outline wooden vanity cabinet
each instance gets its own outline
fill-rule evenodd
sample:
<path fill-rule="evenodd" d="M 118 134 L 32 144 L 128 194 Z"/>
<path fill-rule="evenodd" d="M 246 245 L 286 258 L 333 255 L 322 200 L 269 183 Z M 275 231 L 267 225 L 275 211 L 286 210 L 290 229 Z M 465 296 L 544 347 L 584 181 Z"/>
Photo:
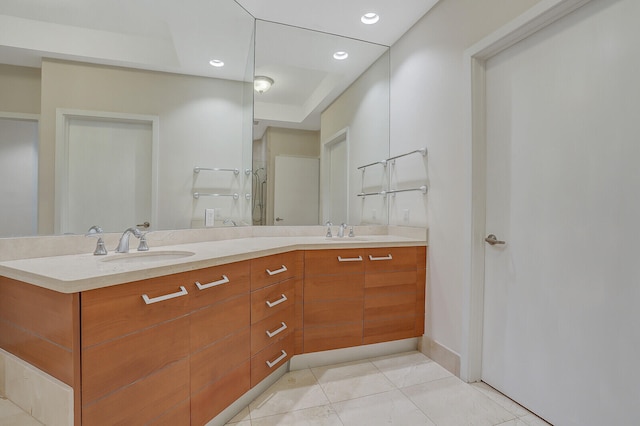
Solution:
<path fill-rule="evenodd" d="M 190 353 L 191 425 L 204 425 L 250 389 L 250 261 L 244 261 L 190 272 L 191 297 Z"/>
<path fill-rule="evenodd" d="M 146 424 L 203 425 L 250 389 L 250 263 L 246 261 L 84 292 L 81 296 L 82 338 L 82 424 Z"/>
<path fill-rule="evenodd" d="M 426 252 L 424 247 L 397 247 L 393 248 L 374 248 L 366 250 L 365 269 L 364 319 L 363 345 L 420 336 L 423 334 L 426 261 Z"/>
<path fill-rule="evenodd" d="M 295 352 L 295 332 L 297 320 L 296 313 L 297 305 L 296 288 L 301 286 L 301 278 L 303 259 L 303 252 L 295 251 L 255 259 L 251 261 L 251 356 L 251 386 L 255 386 L 271 373 L 288 361 Z"/>
<path fill-rule="evenodd" d="M 189 413 L 182 408 L 190 399 L 189 374 L 189 331 L 190 323 L 187 285 L 188 273 L 167 276 L 83 292 L 80 296 L 82 363 L 82 423 L 86 425 L 101 424 L 132 424 L 153 423 L 153 419 L 169 416 L 176 421 L 175 425 L 188 425 L 190 421 Z"/>
<path fill-rule="evenodd" d="M 331 249 L 327 250 L 309 250 L 305 252 L 304 309 L 304 353 L 361 345 L 363 332 L 365 252 L 363 249 Z"/>

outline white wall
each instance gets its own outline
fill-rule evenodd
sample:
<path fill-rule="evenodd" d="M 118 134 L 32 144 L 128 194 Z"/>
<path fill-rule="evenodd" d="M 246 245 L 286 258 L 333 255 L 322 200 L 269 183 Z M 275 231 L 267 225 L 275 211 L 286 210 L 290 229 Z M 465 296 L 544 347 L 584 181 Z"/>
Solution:
<path fill-rule="evenodd" d="M 392 156 L 427 146 L 429 151 L 426 168 L 419 158 L 408 159 L 397 172 L 397 179 L 402 182 L 419 182 L 428 177 L 429 192 L 424 203 L 416 200 L 418 193 L 403 197 L 398 196 L 390 211 L 390 225 L 404 224 L 404 209 L 410 209 L 409 225 L 427 225 L 429 229 L 429 265 L 428 274 L 426 334 L 438 344 L 459 355 L 462 345 L 463 260 L 468 249 L 464 244 L 465 234 L 469 228 L 466 209 L 471 195 L 469 159 L 471 147 L 464 145 L 463 122 L 465 104 L 463 54 L 465 49 L 536 4 L 538 0 L 442 0 L 391 48 L 391 137 L 390 148 Z"/>
<path fill-rule="evenodd" d="M 387 173 L 381 165 L 367 168 L 364 175 L 357 167 L 389 158 L 389 52 L 383 55 L 330 106 L 322 113 L 321 124 L 321 136 L 322 144 L 330 142 L 339 131 L 348 128 L 349 186 L 348 190 L 349 200 L 349 224 L 387 224 L 387 206 L 388 200 L 380 196 L 372 196 L 364 198 L 356 196 L 361 192 L 376 192 L 387 189 L 388 183 Z"/>

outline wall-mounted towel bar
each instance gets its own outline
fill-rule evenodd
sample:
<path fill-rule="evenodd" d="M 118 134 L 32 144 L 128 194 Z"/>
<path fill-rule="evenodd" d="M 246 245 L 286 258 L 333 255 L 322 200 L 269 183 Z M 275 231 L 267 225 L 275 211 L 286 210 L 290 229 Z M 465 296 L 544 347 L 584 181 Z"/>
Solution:
<path fill-rule="evenodd" d="M 427 155 L 427 147 L 423 148 L 406 153 L 391 157 L 386 160 L 386 161 L 390 161 L 403 157 L 416 153 L 420 153 L 423 157 Z"/>
<path fill-rule="evenodd" d="M 400 189 L 399 189 L 384 191 L 365 193 L 360 193 L 356 195 L 359 197 L 363 197 L 376 195 L 380 195 L 384 197 L 385 197 L 389 194 L 394 195 L 392 194 L 403 192 L 415 191 L 419 191 L 425 194 L 427 193 L 428 189 L 426 185 L 423 185 L 418 188 Z"/>
<path fill-rule="evenodd" d="M 241 171 L 237 168 L 210 168 L 198 167 L 194 167 L 193 172 L 197 174 L 201 171 L 213 171 L 228 172 L 232 172 L 235 174 L 233 175 L 238 175 Z M 249 169 L 245 169 L 244 173 L 248 176 L 249 175 L 251 174 L 251 170 Z"/>
<path fill-rule="evenodd" d="M 194 199 L 198 199 L 201 197 L 231 197 L 235 200 L 238 200 L 240 196 L 239 195 L 238 193 L 229 194 L 207 193 L 195 192 L 193 193 L 193 197 Z M 251 194 L 248 193 L 244 195 L 245 199 L 249 200 L 251 198 Z"/>
<path fill-rule="evenodd" d="M 420 153 L 423 157 L 427 155 L 427 147 L 419 149 L 413 151 L 402 154 L 388 158 L 384 160 L 371 163 L 361 166 L 357 168 L 359 170 L 364 169 L 368 167 L 380 164 L 386 167 L 389 161 L 393 161 L 399 158 L 410 155 L 416 153 Z"/>

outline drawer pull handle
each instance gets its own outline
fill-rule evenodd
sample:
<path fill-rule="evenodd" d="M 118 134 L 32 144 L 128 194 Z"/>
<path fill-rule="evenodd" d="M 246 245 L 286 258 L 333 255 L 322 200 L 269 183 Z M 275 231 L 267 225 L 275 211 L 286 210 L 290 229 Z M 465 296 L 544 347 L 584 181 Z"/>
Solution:
<path fill-rule="evenodd" d="M 283 266 L 279 269 L 272 271 L 268 269 L 266 269 L 266 272 L 271 276 L 282 273 L 287 271 L 287 269 L 285 265 L 281 265 Z"/>
<path fill-rule="evenodd" d="M 179 297 L 188 294 L 187 290 L 184 286 L 180 286 L 180 291 L 178 292 L 152 298 L 149 298 L 147 294 L 143 294 L 142 297 L 146 305 L 147 304 L 151 304 Z"/>
<path fill-rule="evenodd" d="M 277 300 L 273 302 L 271 302 L 267 300 L 266 303 L 269 308 L 273 307 L 282 303 L 288 300 L 285 294 L 282 294 L 280 299 Z"/>
<path fill-rule="evenodd" d="M 270 339 L 288 328 L 285 322 L 281 322 L 281 327 L 276 330 L 272 332 L 271 332 L 268 330 L 266 330 L 266 334 L 267 334 Z"/>
<path fill-rule="evenodd" d="M 372 261 L 393 260 L 391 259 L 393 259 L 391 254 L 386 255 L 388 256 L 379 257 L 375 257 L 371 255 L 369 255 L 369 259 Z"/>
<path fill-rule="evenodd" d="M 341 262 L 354 262 L 363 261 L 362 256 L 360 256 L 353 258 L 343 258 L 340 256 L 338 256 L 338 261 Z"/>
<path fill-rule="evenodd" d="M 266 365 L 267 364 L 269 368 L 273 368 L 276 365 L 282 360 L 287 357 L 287 353 L 283 350 L 281 350 L 281 355 L 273 361 L 272 362 L 268 361 L 266 361 Z"/>
<path fill-rule="evenodd" d="M 230 282 L 230 281 L 226 275 L 222 275 L 222 279 L 217 281 L 212 282 L 207 284 L 201 284 L 200 282 L 196 281 L 195 283 L 199 290 L 203 290 L 220 285 L 225 284 Z"/>

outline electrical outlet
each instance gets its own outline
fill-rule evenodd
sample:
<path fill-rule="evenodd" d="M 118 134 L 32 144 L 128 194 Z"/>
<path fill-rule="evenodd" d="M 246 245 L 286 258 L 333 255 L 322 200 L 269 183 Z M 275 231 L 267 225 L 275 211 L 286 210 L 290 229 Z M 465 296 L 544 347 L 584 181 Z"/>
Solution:
<path fill-rule="evenodd" d="M 410 217 L 410 210 L 408 209 L 404 209 L 403 214 L 403 220 L 405 223 L 409 223 Z"/>
<path fill-rule="evenodd" d="M 215 218 L 215 210 L 213 209 L 205 209 L 205 227 L 212 227 L 214 226 Z"/>

